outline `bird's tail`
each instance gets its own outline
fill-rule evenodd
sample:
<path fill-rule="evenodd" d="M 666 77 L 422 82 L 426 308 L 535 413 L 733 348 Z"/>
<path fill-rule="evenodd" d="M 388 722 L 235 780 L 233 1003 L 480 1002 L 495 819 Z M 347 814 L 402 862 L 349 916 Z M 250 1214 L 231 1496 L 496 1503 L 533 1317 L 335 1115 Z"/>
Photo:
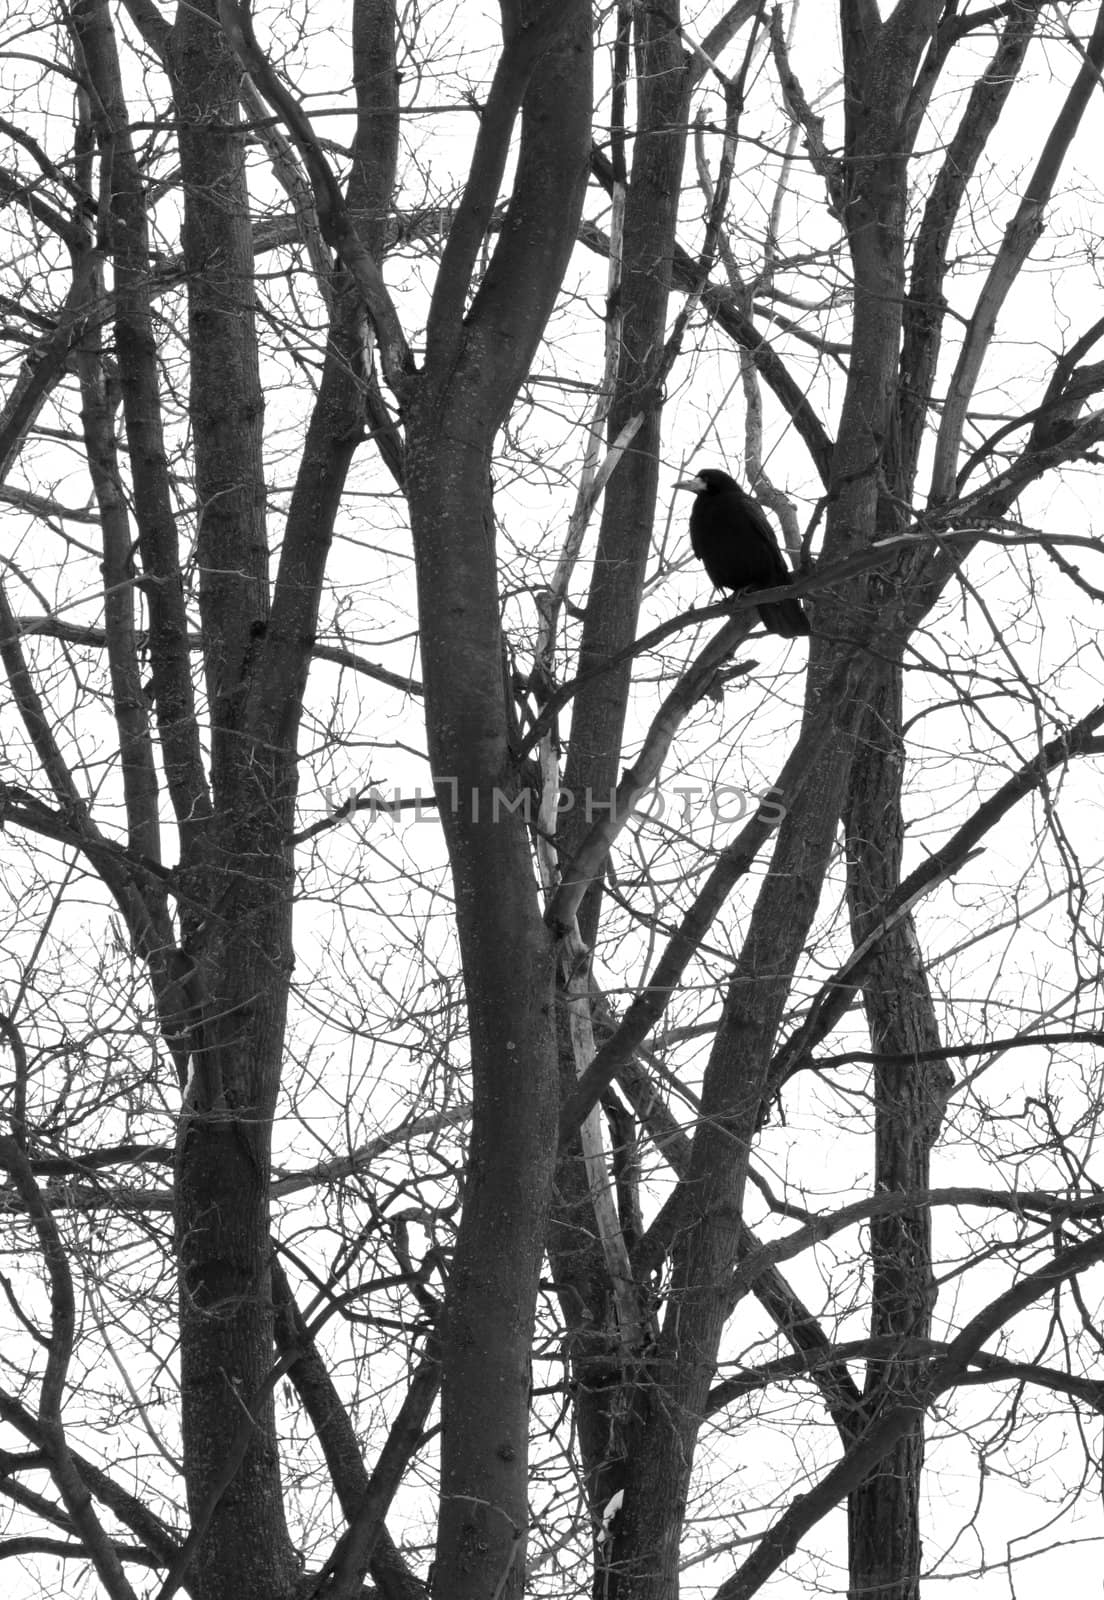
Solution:
<path fill-rule="evenodd" d="M 761 622 L 768 631 L 785 638 L 792 638 L 810 635 L 810 626 L 800 600 L 793 598 L 761 604 L 757 608 Z"/>

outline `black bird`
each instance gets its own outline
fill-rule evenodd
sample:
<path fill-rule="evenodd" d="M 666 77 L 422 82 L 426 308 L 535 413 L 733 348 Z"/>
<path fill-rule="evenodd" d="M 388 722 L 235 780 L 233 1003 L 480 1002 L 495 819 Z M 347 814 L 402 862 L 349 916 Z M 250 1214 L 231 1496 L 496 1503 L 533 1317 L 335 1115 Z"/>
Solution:
<path fill-rule="evenodd" d="M 779 587 L 793 581 L 772 528 L 759 506 L 726 472 L 709 468 L 676 483 L 675 487 L 693 490 L 696 496 L 690 518 L 691 544 L 715 587 L 735 590 Z M 799 598 L 788 598 L 758 605 L 759 618 L 768 631 L 789 639 L 810 634 L 810 627 Z"/>

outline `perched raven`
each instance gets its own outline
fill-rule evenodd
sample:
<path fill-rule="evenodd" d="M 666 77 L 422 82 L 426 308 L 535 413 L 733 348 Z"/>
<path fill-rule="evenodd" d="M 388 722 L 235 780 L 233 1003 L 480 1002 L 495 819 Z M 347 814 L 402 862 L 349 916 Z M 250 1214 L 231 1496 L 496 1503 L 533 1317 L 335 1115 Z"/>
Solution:
<path fill-rule="evenodd" d="M 702 469 L 693 477 L 679 481 L 674 487 L 693 490 L 696 496 L 690 518 L 690 530 L 693 552 L 702 562 L 715 587 L 735 590 L 775 588 L 792 582 L 773 530 L 759 506 L 727 473 L 716 469 Z M 757 607 L 761 621 L 767 630 L 786 638 L 808 635 L 811 628 L 798 598 L 767 602 Z"/>

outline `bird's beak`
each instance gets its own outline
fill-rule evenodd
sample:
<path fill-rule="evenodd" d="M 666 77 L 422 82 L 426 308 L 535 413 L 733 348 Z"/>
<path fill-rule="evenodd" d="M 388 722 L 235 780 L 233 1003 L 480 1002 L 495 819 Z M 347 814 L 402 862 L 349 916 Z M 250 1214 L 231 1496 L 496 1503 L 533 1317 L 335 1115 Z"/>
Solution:
<path fill-rule="evenodd" d="M 696 476 L 676 481 L 673 486 L 677 489 L 686 489 L 698 493 L 705 492 L 706 485 L 702 478 Z"/>

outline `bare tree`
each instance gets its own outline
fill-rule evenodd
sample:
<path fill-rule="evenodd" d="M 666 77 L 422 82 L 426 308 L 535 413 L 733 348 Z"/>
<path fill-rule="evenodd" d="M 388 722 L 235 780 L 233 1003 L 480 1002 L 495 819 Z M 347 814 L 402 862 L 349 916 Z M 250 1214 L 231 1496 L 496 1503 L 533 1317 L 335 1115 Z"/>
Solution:
<path fill-rule="evenodd" d="M 803 1591 L 916 1598 L 926 1571 L 982 1578 L 994 1558 L 956 1550 L 963 1525 L 989 1548 L 1008 1505 L 984 1505 L 991 1460 L 1024 1477 L 1034 1438 L 1078 1435 L 1080 1464 L 1033 1485 L 1070 1544 L 1099 1451 L 1083 1419 L 1104 1409 L 1092 1269 L 1104 1256 L 1100 1190 L 1090 1171 L 1100 1103 L 1098 838 L 1083 822 L 1081 774 L 1104 750 L 1091 615 L 1096 542 L 1076 492 L 1104 434 L 1102 319 L 1080 319 L 1097 197 L 1081 174 L 1104 57 L 1104 6 L 843 0 L 836 20 L 745 0 L 682 19 L 677 7 L 504 2 L 499 25 L 371 0 L 326 18 L 206 0 L 167 17 L 148 0 L 81 0 L 8 25 L 4 43 L 7 381 L 0 431 L 6 521 L 0 642 L 11 702 L 4 714 L 5 1206 L 11 1244 L 0 1479 L 25 1592 L 74 1592 L 90 1566 L 105 1595 L 502 1600 L 525 1592 L 627 1600 L 752 1596 L 786 1566 Z M 747 647 L 757 594 L 711 603 L 671 514 L 666 465 L 738 463 L 780 523 L 813 637 Z M 979 1488 L 926 1525 L 923 1489 L 963 1442 Z"/>

